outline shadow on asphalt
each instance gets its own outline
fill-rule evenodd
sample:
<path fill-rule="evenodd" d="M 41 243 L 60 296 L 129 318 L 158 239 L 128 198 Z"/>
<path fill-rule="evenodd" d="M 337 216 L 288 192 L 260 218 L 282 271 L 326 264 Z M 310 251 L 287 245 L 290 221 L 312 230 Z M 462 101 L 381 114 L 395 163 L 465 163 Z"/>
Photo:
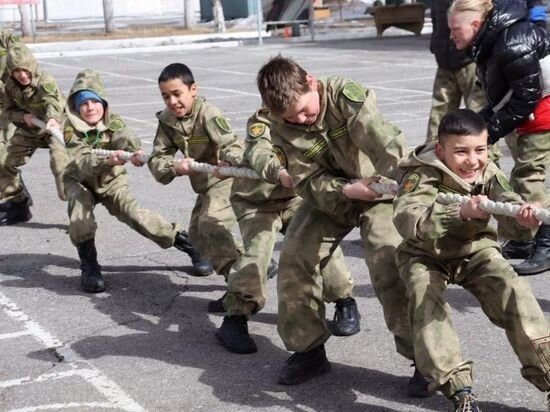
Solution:
<path fill-rule="evenodd" d="M 396 411 L 407 410 L 407 405 L 435 411 L 448 409 L 448 402 L 440 395 L 425 399 L 412 399 L 405 396 L 409 376 L 398 376 L 381 371 L 333 362 L 331 373 L 299 386 L 287 387 L 276 384 L 277 372 L 290 354 L 272 342 L 268 337 L 254 334 L 259 322 L 273 324 L 277 321 L 274 313 L 259 313 L 249 323 L 250 332 L 258 344 L 259 353 L 248 355 L 235 355 L 224 350 L 213 336 L 217 329 L 206 309 L 208 299 L 192 296 L 189 292 L 208 292 L 224 288 L 219 285 L 198 285 L 174 284 L 170 277 L 156 271 L 167 271 L 165 266 L 104 266 L 109 293 L 100 296 L 84 294 L 79 290 L 78 260 L 56 255 L 13 254 L 0 256 L 4 274 L 18 278 L 2 281 L 1 287 L 35 288 L 41 287 L 62 295 L 86 295 L 94 305 L 96 310 L 108 316 L 117 324 L 129 328 L 127 333 L 113 337 L 111 327 L 102 335 L 85 337 L 71 344 L 72 349 L 85 359 L 123 356 L 144 358 L 182 367 L 173 371 L 171 386 L 184 390 L 190 375 L 194 376 L 193 368 L 200 371 L 199 382 L 212 388 L 213 395 L 223 402 L 250 407 L 277 407 L 292 411 L 303 411 L 304 407 L 319 411 L 394 411 L 386 406 L 377 406 L 376 398 L 402 404 Z M 152 377 L 146 369 L 152 363 L 136 364 L 136 378 L 146 381 Z M 521 408 L 507 408 L 499 403 L 480 403 L 487 410 L 526 411 Z M 54 267 L 74 268 L 74 277 L 50 273 Z M 29 356 L 41 359 L 51 354 L 38 351 Z M 328 342 L 328 357 L 337 344 L 336 340 Z M 546 308 L 550 307 L 550 302 L 544 301 Z"/>

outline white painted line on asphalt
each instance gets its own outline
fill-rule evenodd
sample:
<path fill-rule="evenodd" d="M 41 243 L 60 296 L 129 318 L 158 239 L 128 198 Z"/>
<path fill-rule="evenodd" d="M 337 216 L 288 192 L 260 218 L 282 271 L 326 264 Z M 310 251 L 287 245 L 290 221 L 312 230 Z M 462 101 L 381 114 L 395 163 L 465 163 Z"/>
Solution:
<path fill-rule="evenodd" d="M 433 92 L 429 91 L 417 90 L 412 89 L 398 88 L 385 87 L 377 86 L 373 86 L 369 88 L 383 90 L 388 90 L 394 92 L 410 92 L 418 94 L 427 95 L 431 96 Z"/>
<path fill-rule="evenodd" d="M 208 87 L 202 86 L 198 86 L 201 88 L 207 90 L 222 91 L 234 93 L 240 95 L 259 97 L 260 97 L 259 93 L 254 93 L 244 92 L 239 90 L 223 88 L 214 87 L 206 86 Z"/>
<path fill-rule="evenodd" d="M 65 409 L 78 408 L 78 410 L 82 410 L 82 408 L 91 408 L 114 409 L 118 407 L 108 403 L 96 402 L 85 402 L 81 403 L 73 402 L 44 405 L 13 409 L 6 412 L 29 412 L 45 410 L 60 410 Z"/>
<path fill-rule="evenodd" d="M 158 125 L 158 121 L 152 120 L 154 121 L 150 121 L 142 120 L 137 118 L 124 115 L 124 119 L 127 119 L 135 122 L 152 126 L 156 126 Z M 123 105 L 116 105 L 119 106 L 125 106 Z"/>
<path fill-rule="evenodd" d="M 94 70 L 100 74 L 106 74 L 115 77 L 119 77 L 149 82 L 151 83 L 155 83 L 158 81 L 149 78 L 133 76 L 126 75 L 118 73 L 111 72 L 99 70 Z M 85 67 L 75 66 L 57 63 L 47 62 L 43 62 L 42 65 L 48 65 L 52 66 L 80 71 L 85 69 Z"/>
<path fill-rule="evenodd" d="M 17 338 L 21 336 L 26 336 L 30 335 L 30 332 L 28 331 L 21 331 L 17 332 L 14 332 L 10 333 L 0 334 L 0 340 L 7 339 Z"/>
<path fill-rule="evenodd" d="M 67 361 L 65 364 L 75 368 L 77 364 L 86 365 L 87 369 L 75 369 L 68 371 L 49 374 L 45 374 L 33 379 L 28 377 L 10 381 L 0 382 L 0 387 L 8 387 L 33 382 L 37 382 L 55 379 L 60 379 L 69 376 L 80 376 L 97 390 L 104 395 L 112 406 L 130 412 L 141 412 L 145 410 L 120 388 L 115 382 L 111 380 L 89 362 L 81 357 L 69 347 L 64 345 L 61 341 L 47 331 L 39 324 L 27 315 L 13 302 L 5 295 L 0 291 L 0 308 L 12 319 L 23 324 L 31 336 L 48 348 L 54 348 L 59 356 Z"/>

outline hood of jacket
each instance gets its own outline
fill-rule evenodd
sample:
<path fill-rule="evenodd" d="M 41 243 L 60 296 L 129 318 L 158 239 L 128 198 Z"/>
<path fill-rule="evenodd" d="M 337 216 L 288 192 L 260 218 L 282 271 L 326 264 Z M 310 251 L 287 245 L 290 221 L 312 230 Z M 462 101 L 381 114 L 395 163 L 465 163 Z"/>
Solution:
<path fill-rule="evenodd" d="M 31 85 L 36 86 L 39 76 L 37 63 L 30 49 L 22 43 L 17 43 L 8 49 L 7 60 L 6 62 L 8 71 L 11 77 L 13 71 L 16 69 L 23 69 L 29 72 L 32 76 Z"/>
<path fill-rule="evenodd" d="M 494 7 L 483 24 L 472 45 L 471 52 L 473 58 L 477 61 L 490 52 L 495 42 L 499 37 L 500 33 L 508 28 L 515 23 L 521 20 L 527 20 L 529 12 L 525 1 L 509 0 L 493 0 Z"/>
<path fill-rule="evenodd" d="M 86 132 L 93 129 L 103 131 L 109 128 L 109 120 L 110 118 L 108 102 L 105 96 L 105 90 L 101 79 L 98 73 L 90 69 L 85 69 L 77 74 L 76 78 L 70 90 L 65 109 L 65 113 L 75 129 L 81 132 Z M 104 111 L 103 120 L 96 125 L 91 126 L 81 119 L 79 113 L 79 109 L 74 107 L 74 97 L 76 93 L 83 90 L 90 90 L 99 96 L 104 103 Z"/>

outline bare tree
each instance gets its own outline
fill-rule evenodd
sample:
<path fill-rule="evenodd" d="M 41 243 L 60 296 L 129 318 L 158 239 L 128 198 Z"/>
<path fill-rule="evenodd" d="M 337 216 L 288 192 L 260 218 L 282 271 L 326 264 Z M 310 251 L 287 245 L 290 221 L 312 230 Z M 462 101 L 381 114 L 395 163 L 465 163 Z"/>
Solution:
<path fill-rule="evenodd" d="M 195 1 L 193 0 L 184 0 L 184 9 L 185 27 L 186 29 L 190 29 L 194 27 L 196 23 L 195 8 Z"/>
<path fill-rule="evenodd" d="M 113 0 L 103 0 L 103 9 L 104 13 L 105 29 L 106 33 L 112 33 L 116 31 L 114 16 L 114 11 Z"/>
<path fill-rule="evenodd" d="M 221 0 L 211 0 L 212 4 L 213 13 L 215 26 L 217 34 L 218 33 L 225 33 L 226 31 L 225 21 Z"/>
<path fill-rule="evenodd" d="M 21 18 L 21 24 L 22 36 L 27 37 L 28 37 L 32 36 L 32 32 L 31 11 L 31 5 L 27 4 L 28 5 L 21 5 L 19 6 L 19 10 Z"/>

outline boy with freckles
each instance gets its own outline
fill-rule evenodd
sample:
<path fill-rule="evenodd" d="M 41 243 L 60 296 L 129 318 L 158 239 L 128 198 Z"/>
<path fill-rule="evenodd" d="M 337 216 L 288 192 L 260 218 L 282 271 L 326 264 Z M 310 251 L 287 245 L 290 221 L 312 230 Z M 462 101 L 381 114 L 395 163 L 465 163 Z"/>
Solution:
<path fill-rule="evenodd" d="M 449 282 L 461 285 L 477 298 L 483 311 L 495 325 L 505 329 L 507 337 L 520 361 L 522 376 L 542 391 L 548 391 L 550 379 L 535 348 L 550 335 L 550 328 L 528 282 L 518 276 L 502 255 L 497 239 L 497 232 L 489 223 L 490 216 L 478 206 L 484 198 L 521 205 L 516 217 L 496 216 L 502 237 L 527 239 L 533 236 L 540 224 L 534 216 L 532 208 L 540 205 L 525 203 L 512 189 L 502 171 L 487 158 L 487 126 L 481 116 L 467 109 L 461 109 L 444 115 L 438 130 L 438 141 L 419 147 L 399 164 L 406 172 L 398 196 L 394 201 L 394 223 L 404 240 L 397 251 L 397 261 L 401 278 L 405 281 L 409 303 L 409 321 L 413 336 L 414 356 L 418 370 L 432 380 L 429 389 L 439 390 L 453 402 L 455 411 L 480 411 L 472 391 L 472 361 L 462 359 L 458 337 L 453 327 L 449 314 L 450 309 L 443 296 Z M 442 204 L 437 202 L 438 193 L 457 193 L 471 198 L 464 203 Z"/>
<path fill-rule="evenodd" d="M 175 177 L 188 176 L 193 189 L 198 195 L 192 212 L 188 231 L 190 240 L 204 257 L 210 261 L 215 271 L 227 279 L 230 269 L 240 256 L 241 252 L 232 235 L 231 230 L 236 224 L 236 217 L 229 201 L 233 179 L 218 175 L 192 172 L 191 163 L 195 161 L 217 165 L 224 161 L 231 164 L 240 164 L 242 157 L 242 143 L 233 132 L 228 122 L 219 109 L 210 104 L 202 97 L 198 95 L 198 88 L 191 71 L 185 64 L 173 63 L 164 68 L 159 76 L 158 83 L 166 108 L 157 114 L 159 122 L 154 142 L 153 151 L 147 163 L 155 179 L 163 184 L 169 184 Z M 223 311 L 223 297 L 209 304 L 209 311 L 214 312 Z M 175 155 L 180 150 L 184 159 L 176 159 Z"/>

